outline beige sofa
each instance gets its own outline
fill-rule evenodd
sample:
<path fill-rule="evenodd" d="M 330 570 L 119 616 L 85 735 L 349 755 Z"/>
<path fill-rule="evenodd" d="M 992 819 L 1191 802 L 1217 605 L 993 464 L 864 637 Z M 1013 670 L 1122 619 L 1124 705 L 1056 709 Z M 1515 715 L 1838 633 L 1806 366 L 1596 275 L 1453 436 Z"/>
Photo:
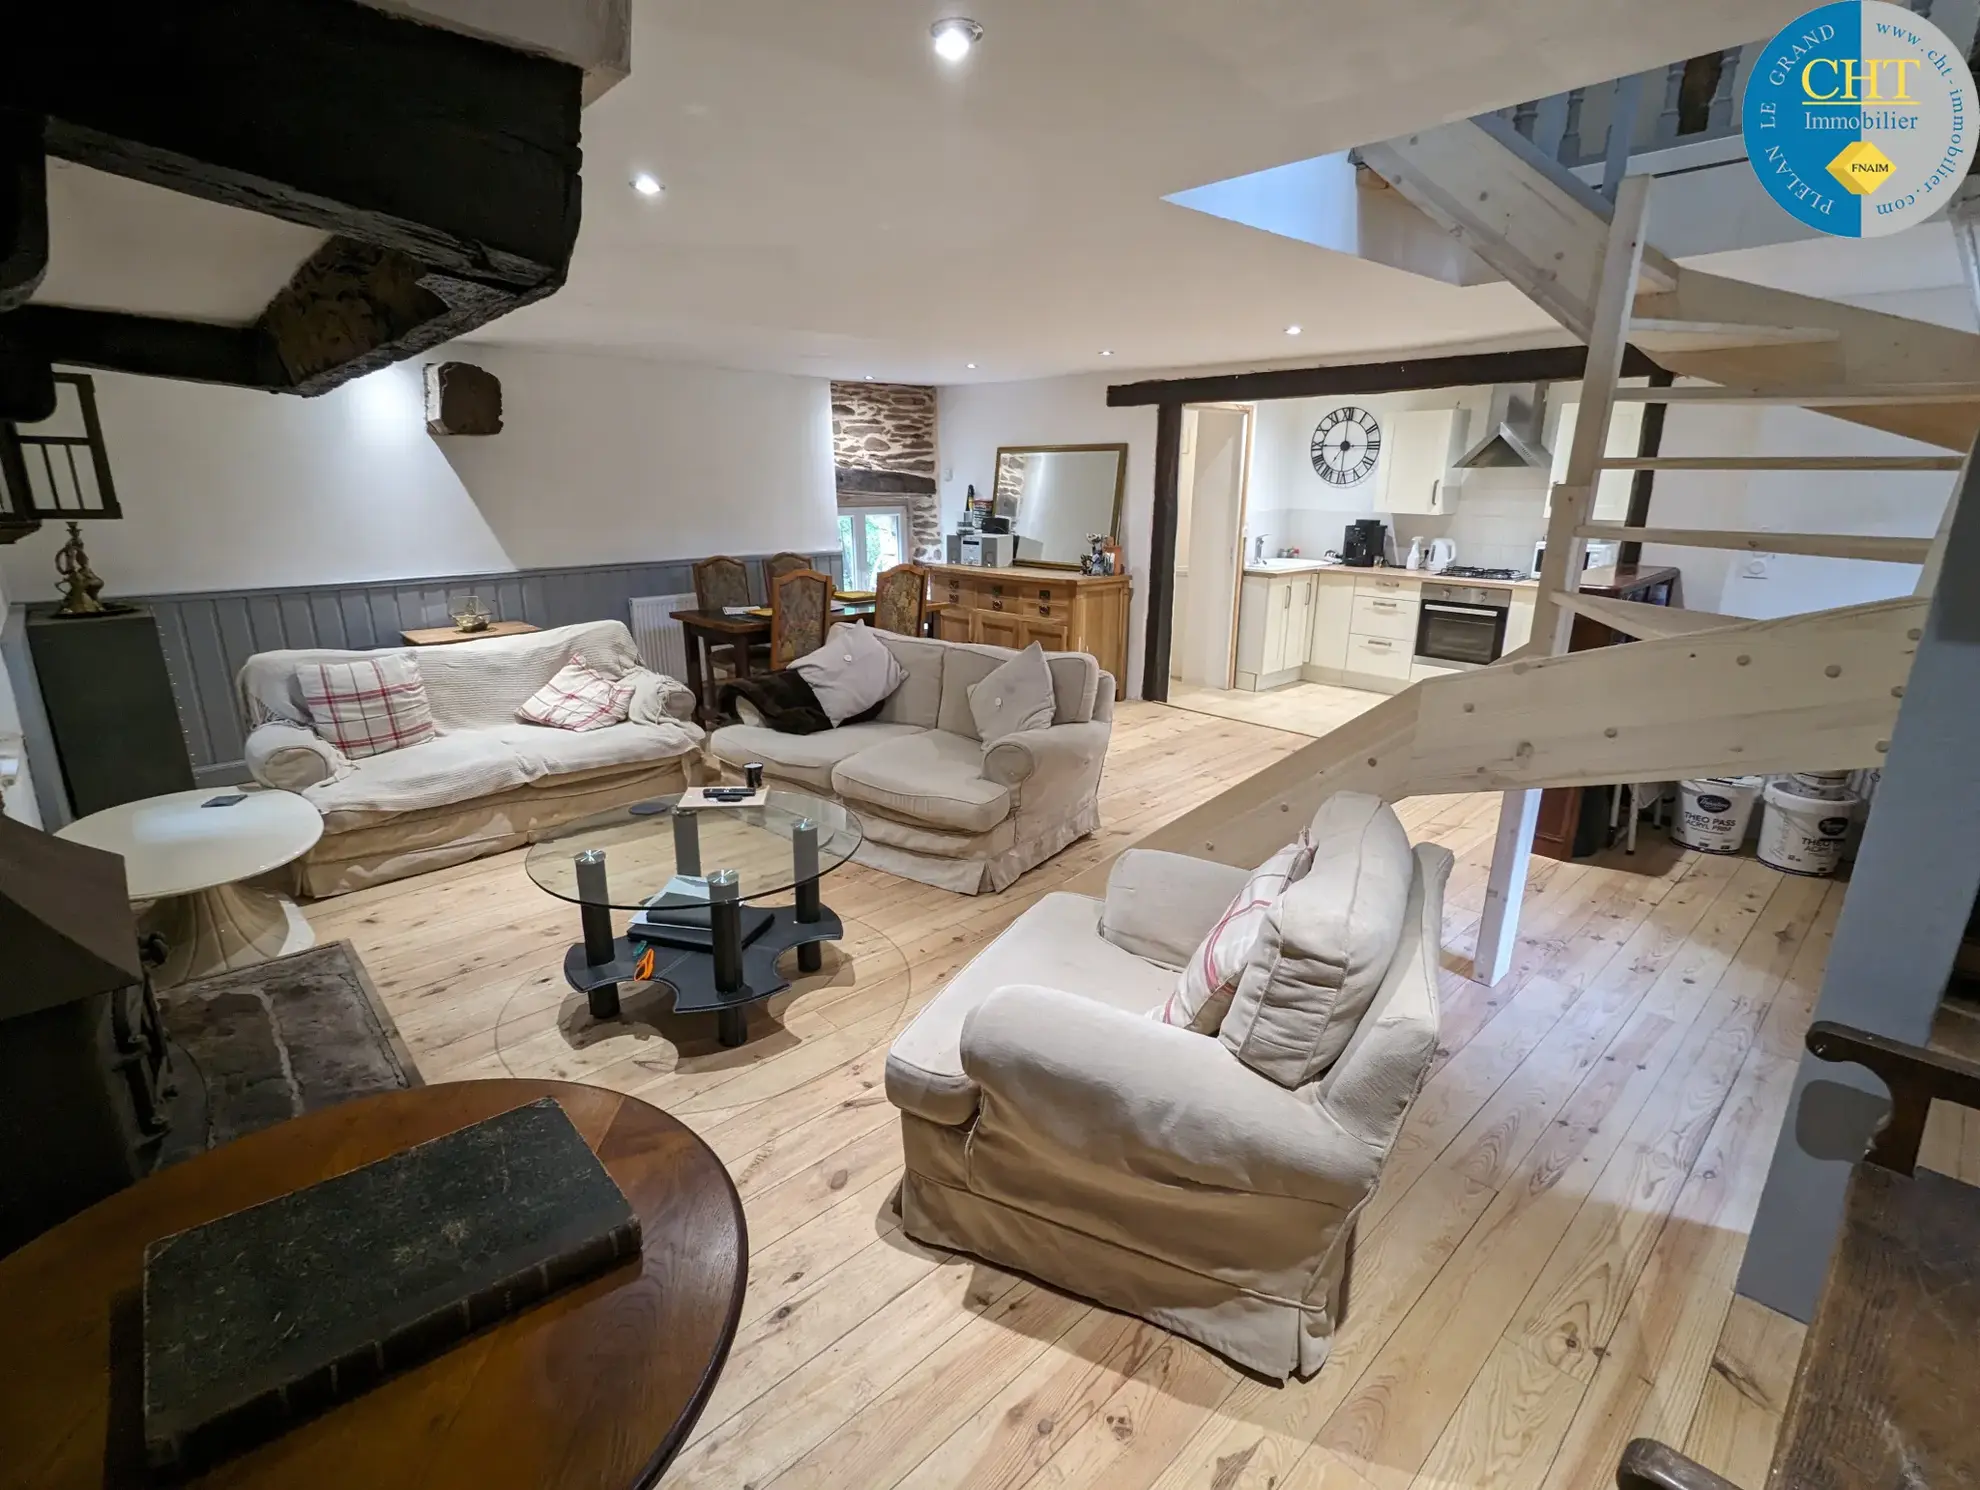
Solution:
<path fill-rule="evenodd" d="M 877 631 L 900 663 L 905 677 L 874 720 L 809 735 L 782 734 L 761 725 L 735 724 L 715 729 L 708 750 L 729 778 L 750 762 L 761 762 L 770 781 L 842 800 L 857 812 L 865 829 L 858 861 L 900 876 L 966 894 L 1001 890 L 1023 873 L 1099 827 L 1098 794 L 1113 715 L 1114 681 L 1089 654 L 1047 653 L 1056 698 L 1051 726 L 1007 736 L 985 751 L 971 714 L 967 691 L 1015 653 L 1000 647 L 945 642 Z"/>
<path fill-rule="evenodd" d="M 372 651 L 294 650 L 258 654 L 247 660 L 236 682 L 247 725 L 246 760 L 254 779 L 266 786 L 298 792 L 323 812 L 324 836 L 296 868 L 300 892 L 321 898 L 515 848 L 577 818 L 697 783 L 703 732 L 691 722 L 693 696 L 679 682 L 643 668 L 630 632 L 622 622 L 608 621 L 415 650 L 439 735 L 430 742 L 354 761 L 312 732 L 296 679 L 297 666 L 405 653 L 406 647 Z M 584 733 L 522 723 L 514 712 L 579 651 L 600 673 L 637 682 L 629 721 Z"/>
<path fill-rule="evenodd" d="M 1244 883 L 1248 872 L 1167 853 L 1128 850 L 1114 868 L 1105 902 L 1061 892 L 1043 897 L 955 977 L 895 1041 L 885 1066 L 886 1093 L 901 1111 L 906 1170 L 899 1197 L 905 1231 L 922 1242 L 974 1254 L 1163 1325 L 1274 1379 L 1317 1370 L 1331 1346 L 1353 1227 L 1432 1061 L 1438 1034 L 1437 981 L 1443 892 L 1452 856 L 1439 846 L 1410 847 L 1391 809 L 1372 797 L 1342 793 L 1315 814 L 1315 868 L 1285 894 L 1307 893 L 1278 929 L 1262 933 L 1219 1034 L 1200 1034 L 1150 1017 L 1176 985 L 1179 968 Z"/>

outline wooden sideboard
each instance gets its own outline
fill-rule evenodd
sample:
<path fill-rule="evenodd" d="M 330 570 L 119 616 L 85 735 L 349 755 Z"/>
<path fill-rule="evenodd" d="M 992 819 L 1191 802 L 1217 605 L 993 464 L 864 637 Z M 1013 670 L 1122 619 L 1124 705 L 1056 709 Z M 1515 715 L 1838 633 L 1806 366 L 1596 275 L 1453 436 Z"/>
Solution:
<path fill-rule="evenodd" d="M 993 568 L 953 565 L 931 565 L 931 599 L 950 604 L 938 619 L 938 635 L 945 640 L 984 643 L 1020 649 L 1036 641 L 1045 651 L 1078 651 L 1092 654 L 1115 679 L 1117 699 L 1125 697 L 1131 583 L 1128 575 L 1090 576 L 1071 570 L 1019 567 Z"/>

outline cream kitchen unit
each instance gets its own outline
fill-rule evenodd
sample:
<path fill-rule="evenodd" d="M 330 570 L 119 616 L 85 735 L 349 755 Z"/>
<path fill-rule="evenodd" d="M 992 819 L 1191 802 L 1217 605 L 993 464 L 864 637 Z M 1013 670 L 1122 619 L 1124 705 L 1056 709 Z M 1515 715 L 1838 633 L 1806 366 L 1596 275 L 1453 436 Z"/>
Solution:
<path fill-rule="evenodd" d="M 1424 583 L 1440 583 L 1442 577 L 1418 571 L 1319 565 L 1308 569 L 1283 560 L 1268 568 L 1246 570 L 1241 597 L 1235 684 L 1239 690 L 1264 691 L 1303 680 L 1389 693 L 1399 692 L 1412 682 L 1459 669 L 1415 660 Z M 1524 645 L 1530 635 L 1537 589 L 1531 582 L 1461 581 L 1511 593 L 1502 651 Z"/>

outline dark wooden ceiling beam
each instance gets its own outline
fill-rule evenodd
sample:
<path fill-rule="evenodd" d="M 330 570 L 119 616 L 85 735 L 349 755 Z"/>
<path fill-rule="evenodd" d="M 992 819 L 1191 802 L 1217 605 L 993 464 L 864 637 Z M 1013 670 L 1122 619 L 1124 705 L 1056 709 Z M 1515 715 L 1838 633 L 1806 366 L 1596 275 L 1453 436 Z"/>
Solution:
<path fill-rule="evenodd" d="M 1109 387 L 1108 406 L 1121 407 L 1361 395 L 1434 388 L 1576 380 L 1584 374 L 1587 348 L 1580 346 L 1523 350 L 1152 380 Z M 1623 376 L 1649 376 L 1658 365 L 1632 346 L 1624 357 Z"/>
<path fill-rule="evenodd" d="M 106 171 L 393 248 L 458 274 L 527 286 L 564 271 L 578 230 L 581 72 L 571 65 L 394 17 L 349 0 L 100 0 L 88 5 L 33 5 L 9 20 L 0 59 L 0 99 L 48 115 L 47 151 Z"/>
<path fill-rule="evenodd" d="M 33 347 L 46 362 L 154 376 L 278 391 L 291 388 L 270 338 L 257 327 L 224 326 L 123 313 L 46 305 L 35 303 L 0 318 L 0 343 L 15 335 Z"/>
<path fill-rule="evenodd" d="M 35 116 L 0 110 L 0 313 L 25 303 L 44 278 L 48 261 L 48 233 L 45 156 L 41 141 L 43 121 Z"/>
<path fill-rule="evenodd" d="M 37 348 L 50 360 L 135 373 L 313 394 L 466 333 L 562 286 L 579 227 L 581 70 L 571 65 L 384 14 L 350 0 L 104 0 L 89 6 L 40 5 L 9 21 L 0 59 L 0 99 L 46 118 L 40 132 L 46 153 L 192 195 L 332 232 L 250 326 L 222 326 L 32 304 L 0 318 L 16 345 Z"/>

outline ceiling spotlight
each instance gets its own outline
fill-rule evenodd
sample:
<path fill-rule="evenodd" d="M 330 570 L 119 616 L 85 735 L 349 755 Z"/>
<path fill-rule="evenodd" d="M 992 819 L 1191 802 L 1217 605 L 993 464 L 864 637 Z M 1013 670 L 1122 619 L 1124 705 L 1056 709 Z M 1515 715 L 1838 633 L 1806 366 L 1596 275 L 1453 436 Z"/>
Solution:
<path fill-rule="evenodd" d="M 973 19 L 952 17 L 937 21 L 931 28 L 935 50 L 943 60 L 953 63 L 960 62 L 983 37 L 983 27 Z"/>
<path fill-rule="evenodd" d="M 654 175 L 642 171 L 632 178 L 631 185 L 638 194 L 647 197 L 658 197 L 664 192 L 664 186 Z"/>
<path fill-rule="evenodd" d="M 1100 357 L 1112 357 L 1114 354 L 1112 350 L 1104 349 L 1099 352 Z"/>
<path fill-rule="evenodd" d="M 1290 324 L 1285 329 L 1285 334 L 1289 336 L 1297 336 L 1301 334 L 1303 328 L 1298 324 Z"/>

